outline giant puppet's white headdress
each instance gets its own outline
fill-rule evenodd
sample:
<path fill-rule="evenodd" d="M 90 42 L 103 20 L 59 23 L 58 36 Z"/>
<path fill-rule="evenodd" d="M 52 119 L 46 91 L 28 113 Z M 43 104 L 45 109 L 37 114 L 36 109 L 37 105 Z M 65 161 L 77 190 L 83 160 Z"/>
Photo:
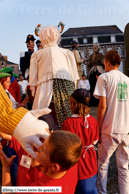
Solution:
<path fill-rule="evenodd" d="M 41 27 L 41 26 L 39 23 L 38 25 L 35 29 L 35 34 L 40 37 L 41 42 L 42 42 L 45 47 L 50 46 L 56 46 L 58 43 L 59 45 L 59 43 L 61 39 L 61 35 L 59 35 L 63 32 L 64 26 L 65 25 L 61 22 L 60 21 L 58 26 L 51 26 L 49 25 Z M 61 25 L 61 31 L 59 28 Z"/>

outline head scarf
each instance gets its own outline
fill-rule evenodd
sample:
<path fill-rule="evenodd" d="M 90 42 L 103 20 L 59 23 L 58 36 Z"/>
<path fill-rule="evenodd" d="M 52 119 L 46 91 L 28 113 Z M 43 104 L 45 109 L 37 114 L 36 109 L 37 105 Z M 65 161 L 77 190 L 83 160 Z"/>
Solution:
<path fill-rule="evenodd" d="M 60 38 L 60 33 L 58 27 L 54 26 L 48 26 L 44 27 L 41 27 L 39 34 L 40 32 L 40 39 L 43 44 L 44 44 L 44 48 L 46 47 L 50 47 L 57 46 L 58 42 L 59 43 L 61 36 Z"/>

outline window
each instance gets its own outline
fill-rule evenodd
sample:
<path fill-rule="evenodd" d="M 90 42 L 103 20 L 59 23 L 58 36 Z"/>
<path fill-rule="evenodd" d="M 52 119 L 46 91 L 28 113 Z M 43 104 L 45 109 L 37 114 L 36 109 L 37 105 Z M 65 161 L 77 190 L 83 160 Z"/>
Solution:
<path fill-rule="evenodd" d="M 87 43 L 87 38 L 83 38 L 83 43 Z"/>
<path fill-rule="evenodd" d="M 11 67 L 13 70 L 14 72 L 14 67 L 11 66 Z"/>
<path fill-rule="evenodd" d="M 111 42 L 116 42 L 115 35 L 111 35 Z"/>
<path fill-rule="evenodd" d="M 97 36 L 93 36 L 93 44 L 99 43 L 98 42 L 98 37 Z"/>
<path fill-rule="evenodd" d="M 5 61 L 1 61 L 1 67 L 5 67 Z"/>

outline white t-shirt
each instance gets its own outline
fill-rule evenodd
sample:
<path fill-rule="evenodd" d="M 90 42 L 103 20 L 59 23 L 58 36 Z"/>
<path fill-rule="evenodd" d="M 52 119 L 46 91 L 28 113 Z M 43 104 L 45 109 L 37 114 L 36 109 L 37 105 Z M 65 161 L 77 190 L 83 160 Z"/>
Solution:
<path fill-rule="evenodd" d="M 12 107 L 15 109 L 18 107 L 15 105 L 19 103 L 17 102 L 16 102 L 15 98 L 12 96 L 8 90 L 5 91 L 9 94 L 9 97 L 12 103 Z"/>
<path fill-rule="evenodd" d="M 101 132 L 106 134 L 121 133 L 126 133 L 126 135 L 129 131 L 129 78 L 119 71 L 117 70 L 113 70 L 107 73 L 101 74 L 98 78 L 94 92 L 94 97 L 98 98 L 98 100 L 100 96 L 106 96 L 107 108 L 104 119 L 101 126 Z"/>
<path fill-rule="evenodd" d="M 84 80 L 86 81 L 80 80 L 78 85 L 78 89 L 82 88 L 88 90 L 90 90 L 90 87 L 89 80 Z"/>
<path fill-rule="evenodd" d="M 26 88 L 29 83 L 27 82 L 29 81 L 24 80 L 22 81 L 17 82 L 20 83 L 18 84 L 22 86 L 22 93 L 25 94 L 26 94 Z"/>

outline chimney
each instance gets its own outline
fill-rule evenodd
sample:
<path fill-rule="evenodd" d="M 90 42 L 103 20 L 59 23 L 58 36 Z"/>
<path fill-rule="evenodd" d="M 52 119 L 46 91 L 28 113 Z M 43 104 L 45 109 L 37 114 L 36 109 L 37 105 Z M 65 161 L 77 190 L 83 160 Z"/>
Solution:
<path fill-rule="evenodd" d="M 5 60 L 7 60 L 7 56 L 3 56 Z"/>

